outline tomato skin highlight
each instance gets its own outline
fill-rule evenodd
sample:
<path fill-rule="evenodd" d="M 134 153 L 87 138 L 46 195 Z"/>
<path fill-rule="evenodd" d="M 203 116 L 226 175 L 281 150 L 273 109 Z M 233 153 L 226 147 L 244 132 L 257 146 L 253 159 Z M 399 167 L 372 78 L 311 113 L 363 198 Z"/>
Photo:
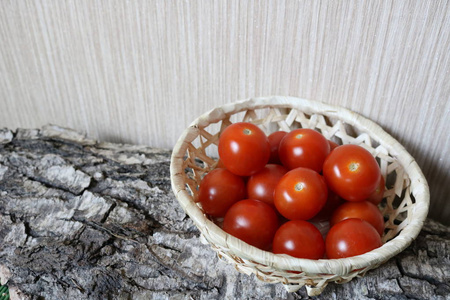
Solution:
<path fill-rule="evenodd" d="M 348 144 L 337 147 L 329 154 L 324 163 L 323 168 L 323 174 L 329 188 L 345 200 L 350 201 L 362 201 L 367 199 L 376 189 L 379 183 L 381 174 L 380 169 L 374 157 L 366 150 L 360 146 Z"/>
<path fill-rule="evenodd" d="M 231 124 L 220 134 L 218 149 L 219 155 L 225 167 L 231 172 L 240 176 L 249 176 L 261 170 L 267 163 L 270 157 L 270 146 L 266 135 L 260 128 L 253 124 L 245 122 Z"/>
<path fill-rule="evenodd" d="M 319 230 L 312 224 L 306 221 L 300 220 L 293 220 L 295 221 L 290 221 L 282 225 L 275 234 L 273 242 L 273 253 L 278 254 L 287 254 L 293 257 L 311 259 L 319 259 L 323 257 L 325 252 L 325 243 Z"/>
<path fill-rule="evenodd" d="M 222 168 L 215 169 L 208 173 L 201 181 L 198 193 L 198 197 L 204 211 L 207 214 L 214 217 L 223 217 L 229 208 L 236 202 L 245 198 L 246 194 L 246 190 L 244 180 L 240 177 Z"/>
<path fill-rule="evenodd" d="M 347 202 L 338 207 L 334 212 L 330 220 L 330 226 L 333 226 L 343 220 L 353 218 L 358 218 L 366 221 L 374 227 L 377 231 L 380 236 L 384 233 L 384 219 L 380 211 L 377 206 L 370 202 L 366 201 L 361 201 L 359 202 Z"/>
<path fill-rule="evenodd" d="M 328 233 L 325 241 L 327 258 L 332 259 L 350 257 L 366 253 L 380 247 L 382 244 L 380 236 L 373 226 L 364 220 L 352 218 L 353 219 L 347 219 L 338 223 L 332 227 Z"/>
<path fill-rule="evenodd" d="M 275 132 L 274 132 L 268 136 L 268 140 L 270 145 L 270 153 L 271 151 L 269 162 L 271 164 L 281 164 L 281 160 L 280 160 L 278 152 L 279 148 L 279 145 L 282 139 L 286 136 L 287 132 L 283 131 L 277 131 Z"/>
<path fill-rule="evenodd" d="M 267 164 L 263 169 L 250 177 L 247 182 L 247 192 L 248 198 L 260 200 L 274 207 L 273 196 L 275 188 L 279 180 L 286 174 L 288 170 L 284 166 L 273 164 Z"/>
<path fill-rule="evenodd" d="M 291 170 L 300 167 L 309 168 L 319 173 L 322 169 L 323 164 L 330 151 L 330 146 L 327 139 L 323 135 L 316 131 L 311 129 L 301 128 L 302 129 L 297 129 L 290 132 L 281 140 L 279 147 L 279 156 L 282 164 Z"/>
<path fill-rule="evenodd" d="M 328 191 L 326 184 L 321 175 L 311 169 L 303 168 L 297 168 L 288 172 L 281 178 L 276 187 L 274 193 L 274 204 L 279 213 L 289 220 L 308 220 L 315 216 L 323 207 L 327 201 Z"/>
<path fill-rule="evenodd" d="M 273 208 L 269 205 L 261 201 L 253 199 L 245 199 L 234 204 L 228 211 L 225 216 L 223 226 L 224 231 L 238 238 L 251 245 L 264 250 L 270 249 L 275 233 L 279 226 L 278 216 Z"/>

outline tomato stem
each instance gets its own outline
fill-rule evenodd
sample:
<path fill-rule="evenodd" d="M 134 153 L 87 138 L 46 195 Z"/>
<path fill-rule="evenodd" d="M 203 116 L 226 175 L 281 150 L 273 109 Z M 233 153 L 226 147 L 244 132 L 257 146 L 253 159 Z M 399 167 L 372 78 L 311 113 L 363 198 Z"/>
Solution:
<path fill-rule="evenodd" d="M 357 171 L 359 168 L 359 163 L 350 163 L 349 166 L 349 170 L 353 172 Z"/>
<path fill-rule="evenodd" d="M 298 182 L 295 186 L 295 190 L 297 191 L 301 191 L 304 187 L 304 184 L 302 182 Z"/>

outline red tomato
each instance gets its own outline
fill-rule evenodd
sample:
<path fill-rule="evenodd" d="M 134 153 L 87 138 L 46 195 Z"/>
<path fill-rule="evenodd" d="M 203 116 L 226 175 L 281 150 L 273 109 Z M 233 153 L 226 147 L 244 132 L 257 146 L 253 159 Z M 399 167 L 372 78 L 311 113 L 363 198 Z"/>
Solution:
<path fill-rule="evenodd" d="M 328 140 L 328 142 L 330 146 L 330 151 L 331 151 L 338 147 L 339 145 L 336 143 L 330 140 Z"/>
<path fill-rule="evenodd" d="M 332 151 L 325 161 L 323 167 L 323 175 L 330 189 L 346 200 L 351 201 L 362 201 L 368 198 L 375 190 L 378 186 L 381 174 L 380 169 L 374 157 L 366 150 L 360 146 L 356 145 L 347 144 L 338 147 Z"/>
<path fill-rule="evenodd" d="M 245 198 L 246 192 L 244 180 L 240 177 L 228 171 L 228 170 L 219 168 L 211 171 L 201 181 L 198 194 L 199 200 L 205 213 L 215 217 L 223 217 L 229 208 L 236 202 Z"/>
<path fill-rule="evenodd" d="M 279 145 L 282 139 L 288 133 L 284 131 L 276 131 L 278 132 L 274 132 L 268 136 L 268 142 L 269 140 L 271 154 L 270 155 L 269 163 L 276 164 L 281 164 L 278 153 Z"/>
<path fill-rule="evenodd" d="M 225 216 L 223 226 L 224 231 L 240 239 L 249 244 L 261 249 L 266 250 L 270 249 L 274 235 L 277 230 L 279 225 L 277 215 L 274 209 L 269 205 L 261 201 L 252 199 L 247 199 L 235 203 L 228 211 Z"/>
<path fill-rule="evenodd" d="M 370 224 L 376 229 L 380 236 L 384 233 L 384 219 L 378 207 L 371 203 L 367 201 L 361 201 L 359 202 L 347 202 L 338 207 L 334 212 L 330 220 L 330 227 L 338 223 L 343 220 L 353 218 L 358 218 L 366 221 Z"/>
<path fill-rule="evenodd" d="M 290 221 L 282 225 L 275 234 L 273 242 L 273 253 L 278 254 L 287 254 L 298 258 L 315 259 L 319 259 L 323 257 L 325 252 L 325 243 L 319 230 L 309 222 L 301 220 L 293 220 L 295 221 Z"/>
<path fill-rule="evenodd" d="M 273 196 L 275 187 L 280 179 L 288 171 L 284 166 L 273 164 L 267 164 L 262 170 L 255 174 L 251 176 L 247 182 L 247 192 L 248 198 L 260 200 L 274 207 L 273 200 Z"/>
<path fill-rule="evenodd" d="M 380 236 L 372 225 L 365 221 L 360 219 L 347 219 L 340 222 L 333 226 L 328 233 L 325 241 L 327 258 L 332 259 L 350 257 L 366 253 L 381 246 L 382 244 Z"/>
<path fill-rule="evenodd" d="M 385 190 L 385 181 L 382 175 L 381 174 L 379 184 L 375 191 L 371 194 L 367 200 L 376 205 L 380 204 L 383 198 Z"/>
<path fill-rule="evenodd" d="M 268 162 L 270 155 L 270 146 L 267 137 L 263 131 L 254 124 L 243 122 L 235 123 L 227 127 L 220 135 L 218 149 L 219 155 L 225 167 L 234 174 L 242 176 L 249 176 L 261 170 Z"/>
<path fill-rule="evenodd" d="M 324 206 L 318 214 L 311 221 L 319 222 L 322 221 L 328 221 L 330 218 L 335 209 L 339 207 L 344 201 L 337 195 L 335 193 L 328 189 L 328 195 L 327 200 Z"/>
<path fill-rule="evenodd" d="M 225 168 L 224 164 L 223 164 L 222 160 L 219 159 L 217 163 L 216 168 Z"/>
<path fill-rule="evenodd" d="M 290 132 L 281 140 L 279 148 L 279 156 L 283 165 L 290 169 L 301 167 L 308 168 L 318 172 L 322 170 L 323 163 L 330 151 L 330 146 L 326 138 L 315 130 L 302 128 L 303 129 L 297 129 Z"/>
<path fill-rule="evenodd" d="M 293 220 L 307 220 L 313 217 L 322 209 L 326 202 L 327 198 L 327 187 L 325 182 L 321 175 L 311 169 L 303 168 L 297 168 L 290 171 L 283 176 L 278 183 L 275 189 L 274 196 L 274 203 L 279 213 L 288 219 Z"/>

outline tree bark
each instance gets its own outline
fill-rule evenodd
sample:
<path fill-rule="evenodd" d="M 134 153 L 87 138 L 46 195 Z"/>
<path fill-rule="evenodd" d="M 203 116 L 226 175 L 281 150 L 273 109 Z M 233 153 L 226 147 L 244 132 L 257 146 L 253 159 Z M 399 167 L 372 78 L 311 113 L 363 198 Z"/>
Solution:
<path fill-rule="evenodd" d="M 220 260 L 209 246 L 201 243 L 197 229 L 179 206 L 171 190 L 169 177 L 170 151 L 148 147 L 97 142 L 71 130 L 50 125 L 39 129 L 0 130 L 0 282 L 9 284 L 11 299 L 308 299 L 305 288 L 290 294 L 279 284 L 269 284 L 258 281 L 255 277 L 240 274 L 230 265 Z M 409 248 L 362 278 L 357 278 L 346 284 L 329 284 L 321 295 L 313 299 L 450 299 L 450 228 L 428 219 L 422 232 Z"/>

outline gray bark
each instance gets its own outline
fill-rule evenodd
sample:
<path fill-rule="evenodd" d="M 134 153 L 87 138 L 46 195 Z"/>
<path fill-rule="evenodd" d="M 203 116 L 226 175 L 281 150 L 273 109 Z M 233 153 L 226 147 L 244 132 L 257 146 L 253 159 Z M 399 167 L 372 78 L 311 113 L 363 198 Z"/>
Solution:
<path fill-rule="evenodd" d="M 95 142 L 74 131 L 53 126 L 47 126 L 41 129 L 11 131 L 7 129 L 0 130 L 0 281 L 8 284 L 12 299 L 308 299 L 305 288 L 291 294 L 287 293 L 282 284 L 264 284 L 254 277 L 240 274 L 230 265 L 220 260 L 210 248 L 200 242 L 198 230 L 181 209 L 171 191 L 169 175 L 170 151 L 147 147 Z M 346 284 L 330 284 L 317 299 L 450 299 L 450 228 L 428 219 L 422 232 L 409 248 L 377 269 Z"/>

